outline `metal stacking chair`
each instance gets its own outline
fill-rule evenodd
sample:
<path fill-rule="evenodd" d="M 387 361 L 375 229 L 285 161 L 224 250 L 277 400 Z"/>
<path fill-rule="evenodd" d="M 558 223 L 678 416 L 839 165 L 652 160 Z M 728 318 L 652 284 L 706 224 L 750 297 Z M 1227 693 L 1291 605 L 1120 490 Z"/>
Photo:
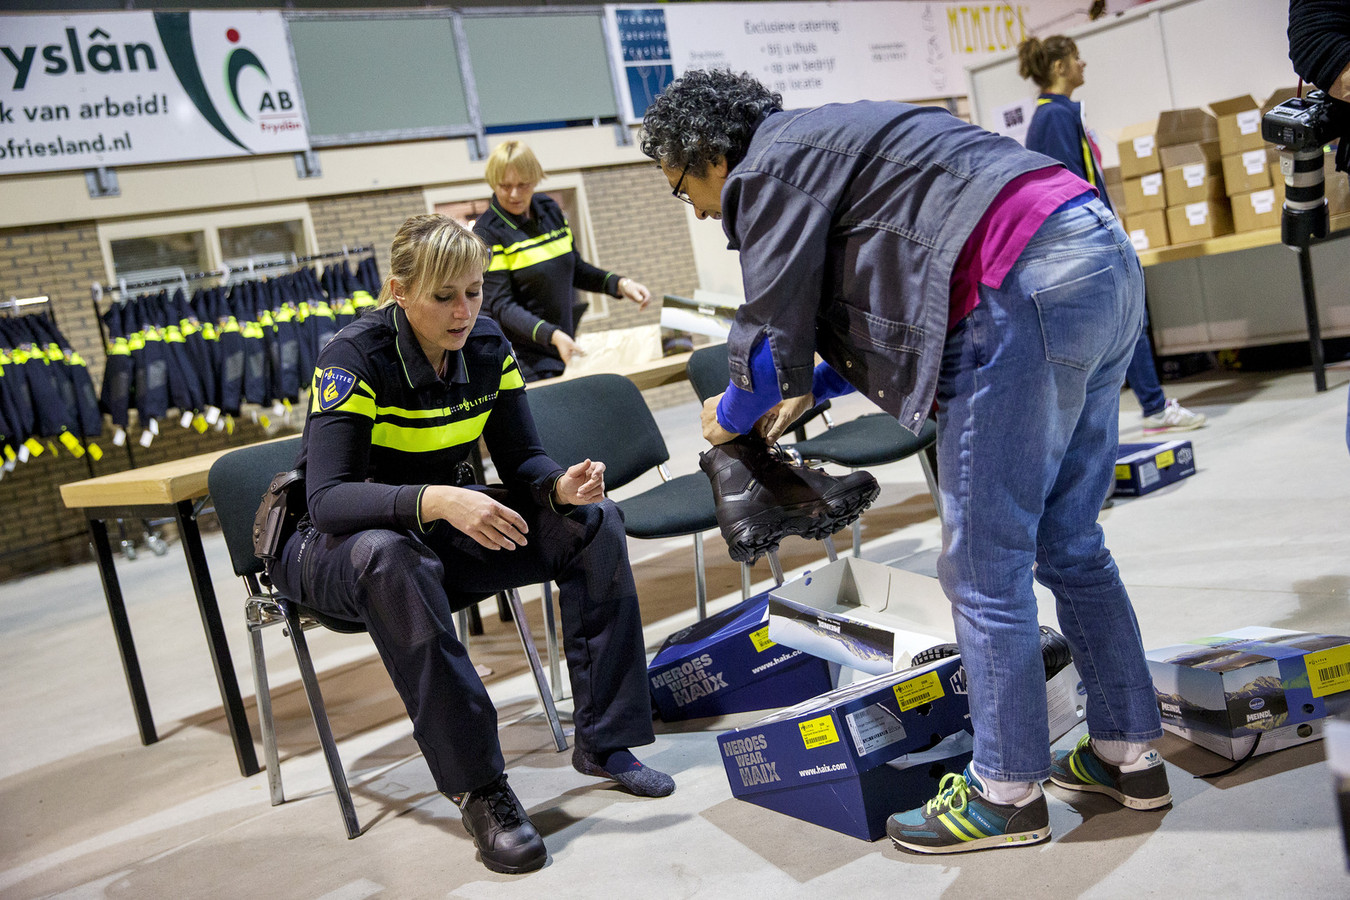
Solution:
<path fill-rule="evenodd" d="M 931 495 L 940 514 L 941 503 L 936 476 L 936 424 L 929 418 L 917 436 L 912 434 L 887 413 L 874 413 L 839 423 L 831 423 L 821 434 L 783 446 L 804 461 L 830 463 L 847 467 L 851 470 L 897 462 L 917 454 Z M 687 364 L 689 379 L 701 401 L 726 391 L 730 377 L 725 343 L 702 347 L 694 351 Z M 861 516 L 852 525 L 853 557 L 861 554 Z"/>
<path fill-rule="evenodd" d="M 342 764 L 336 747 L 304 631 L 318 625 L 343 633 L 365 632 L 364 624 L 326 616 L 282 595 L 262 583 L 263 563 L 253 554 L 252 529 L 256 508 L 273 475 L 293 467 L 301 439 L 297 437 L 255 444 L 226 453 L 212 465 L 207 480 L 235 573 L 243 579 L 248 593 L 246 612 L 259 718 L 272 805 L 284 802 L 261 630 L 279 622 L 290 639 L 349 839 L 357 837 L 361 832 Z M 559 752 L 567 748 L 567 742 L 516 590 L 505 592 Z M 468 645 L 467 618 L 461 609 L 456 614 L 460 639 Z"/>

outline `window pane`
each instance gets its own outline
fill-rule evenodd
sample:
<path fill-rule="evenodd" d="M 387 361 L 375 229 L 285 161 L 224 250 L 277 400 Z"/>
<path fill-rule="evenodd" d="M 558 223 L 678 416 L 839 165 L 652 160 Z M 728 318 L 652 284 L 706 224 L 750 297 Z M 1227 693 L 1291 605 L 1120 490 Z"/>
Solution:
<path fill-rule="evenodd" d="M 251 258 L 254 263 L 288 260 L 292 254 L 302 255 L 303 239 L 302 221 L 297 220 L 224 228 L 219 229 L 221 252 L 226 265 L 231 267 L 246 266 Z"/>
<path fill-rule="evenodd" d="M 205 270 L 207 258 L 203 231 L 114 240 L 110 243 L 116 277 L 132 282 L 142 281 L 169 275 L 192 274 Z"/>

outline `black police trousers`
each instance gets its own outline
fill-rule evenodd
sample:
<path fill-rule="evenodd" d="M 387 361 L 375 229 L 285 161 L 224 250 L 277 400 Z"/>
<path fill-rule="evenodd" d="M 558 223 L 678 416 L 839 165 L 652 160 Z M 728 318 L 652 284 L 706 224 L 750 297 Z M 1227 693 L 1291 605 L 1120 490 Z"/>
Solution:
<path fill-rule="evenodd" d="M 639 608 L 620 511 L 612 501 L 577 507 L 565 515 L 540 507 L 524 495 L 491 489 L 496 498 L 521 514 L 529 526 L 526 545 L 512 550 L 488 550 L 442 521 L 427 533 L 378 529 L 331 536 L 304 525 L 290 539 L 270 574 L 280 593 L 324 614 L 365 624 L 414 725 L 414 734 L 439 790 L 449 795 L 482 787 L 504 771 L 496 711 L 452 623 L 453 612 L 504 589 L 551 581 L 558 583 L 563 642 L 574 699 L 575 740 L 582 748 L 599 753 L 651 743 L 654 737 Z"/>

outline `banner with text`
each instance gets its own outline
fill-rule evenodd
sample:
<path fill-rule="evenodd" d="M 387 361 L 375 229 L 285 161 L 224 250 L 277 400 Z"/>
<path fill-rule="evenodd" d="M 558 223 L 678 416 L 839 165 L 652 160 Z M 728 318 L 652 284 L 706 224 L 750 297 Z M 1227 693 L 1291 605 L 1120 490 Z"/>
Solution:
<path fill-rule="evenodd" d="M 629 122 L 639 122 L 648 104 L 674 77 L 692 68 L 723 68 L 748 72 L 783 96 L 786 109 L 866 99 L 916 100 L 965 95 L 967 88 L 963 67 L 991 54 L 1012 50 L 1031 33 L 1045 35 L 1089 21 L 1083 0 L 1037 0 L 1032 2 L 991 4 L 880 2 L 819 3 L 769 2 L 605 6 L 606 30 L 612 53 L 621 68 L 621 89 L 626 93 L 623 113 Z"/>
<path fill-rule="evenodd" d="M 223 12 L 113 12 L 59 16 L 4 16 L 0 21 L 0 174 L 35 172 L 308 150 L 298 86 L 281 12 L 241 11 Z"/>

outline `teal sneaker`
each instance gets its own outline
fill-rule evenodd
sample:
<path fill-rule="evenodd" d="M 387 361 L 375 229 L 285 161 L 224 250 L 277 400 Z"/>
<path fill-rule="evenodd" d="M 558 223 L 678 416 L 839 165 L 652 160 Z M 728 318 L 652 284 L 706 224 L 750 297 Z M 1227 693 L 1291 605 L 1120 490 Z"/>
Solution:
<path fill-rule="evenodd" d="M 1016 804 L 995 804 L 978 792 L 979 780 L 969 765 L 962 774 L 948 774 L 941 779 L 938 795 L 922 807 L 890 816 L 887 825 L 887 834 L 898 847 L 922 853 L 954 853 L 985 849 L 1026 846 L 1047 840 L 1051 834 L 1046 800 L 1042 791 L 1034 789 L 1031 796 Z"/>
<path fill-rule="evenodd" d="M 1101 759 L 1092 748 L 1089 735 L 1084 735 L 1073 750 L 1053 752 L 1050 779 L 1057 786 L 1072 790 L 1101 793 L 1111 797 L 1128 808 L 1139 810 L 1152 810 L 1168 805 L 1172 802 L 1167 775 L 1160 754 L 1151 748 L 1134 763 L 1124 767 L 1115 766 Z"/>

